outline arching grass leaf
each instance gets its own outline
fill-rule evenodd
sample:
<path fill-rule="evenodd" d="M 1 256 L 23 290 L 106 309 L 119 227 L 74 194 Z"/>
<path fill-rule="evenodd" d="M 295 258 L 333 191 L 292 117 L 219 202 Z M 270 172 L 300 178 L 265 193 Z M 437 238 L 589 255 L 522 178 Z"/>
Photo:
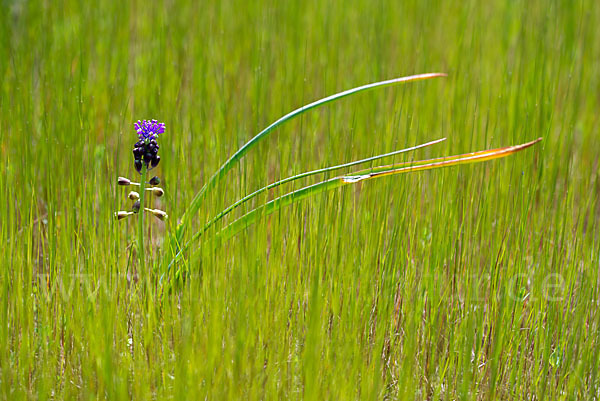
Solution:
<path fill-rule="evenodd" d="M 310 110 L 335 101 L 348 96 L 378 88 L 388 87 L 405 83 L 447 76 L 443 73 L 426 73 L 377 82 L 365 85 L 334 94 L 301 107 L 285 115 L 274 122 L 264 129 L 251 139 L 232 155 L 206 183 L 195 196 L 187 210 L 183 215 L 177 228 L 173 240 L 172 244 L 177 250 L 185 231 L 192 217 L 196 215 L 201 206 L 203 200 L 206 195 L 227 173 L 233 166 L 237 163 L 255 146 L 278 126 Z"/>

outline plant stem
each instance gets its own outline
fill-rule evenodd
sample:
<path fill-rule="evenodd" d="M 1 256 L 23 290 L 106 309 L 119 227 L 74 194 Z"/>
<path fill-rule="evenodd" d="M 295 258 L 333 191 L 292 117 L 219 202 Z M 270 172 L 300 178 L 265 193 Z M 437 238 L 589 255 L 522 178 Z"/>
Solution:
<path fill-rule="evenodd" d="M 141 173 L 140 192 L 140 207 L 138 221 L 138 247 L 139 261 L 140 271 L 143 275 L 146 273 L 145 264 L 144 239 L 144 208 L 145 190 L 147 170 L 147 166 L 143 164 Z"/>

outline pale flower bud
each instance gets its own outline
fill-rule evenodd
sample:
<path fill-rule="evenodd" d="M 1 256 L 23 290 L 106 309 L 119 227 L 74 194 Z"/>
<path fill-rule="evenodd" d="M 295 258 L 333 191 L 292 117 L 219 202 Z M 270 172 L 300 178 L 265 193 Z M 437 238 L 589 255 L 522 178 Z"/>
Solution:
<path fill-rule="evenodd" d="M 164 211 L 157 209 L 153 209 L 145 208 L 145 210 L 151 213 L 156 217 L 162 221 L 168 219 L 168 215 Z"/>
<path fill-rule="evenodd" d="M 115 213 L 115 217 L 118 221 L 119 220 L 123 219 L 133 214 L 133 212 L 127 211 L 119 211 Z"/>
<path fill-rule="evenodd" d="M 155 188 L 150 188 L 147 190 L 151 191 L 153 195 L 157 197 L 161 197 L 164 195 L 164 191 L 162 188 L 158 187 L 153 187 Z"/>

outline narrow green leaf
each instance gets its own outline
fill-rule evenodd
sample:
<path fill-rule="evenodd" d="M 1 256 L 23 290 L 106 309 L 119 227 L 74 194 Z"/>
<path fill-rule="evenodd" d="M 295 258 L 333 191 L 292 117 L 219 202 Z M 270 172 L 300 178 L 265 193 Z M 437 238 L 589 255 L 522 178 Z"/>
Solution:
<path fill-rule="evenodd" d="M 453 166 L 463 164 L 471 164 L 505 157 L 534 145 L 543 139 L 539 138 L 533 141 L 518 145 L 451 156 L 414 162 L 389 165 L 360 171 L 346 175 L 333 178 L 299 189 L 272 200 L 252 210 L 232 223 L 216 234 L 215 240 L 227 240 L 256 222 L 259 218 L 277 211 L 286 206 L 314 195 L 348 185 L 371 179 L 392 175 Z M 169 267 L 179 259 L 184 251 L 188 249 L 193 242 L 199 239 L 204 230 L 195 235 L 172 260 Z"/>
<path fill-rule="evenodd" d="M 242 204 L 269 190 L 279 186 L 302 178 L 333 171 L 365 163 L 387 157 L 433 145 L 446 140 L 446 138 L 442 138 L 433 141 L 407 148 L 355 161 L 343 164 L 302 173 L 270 184 L 248 195 L 226 208 L 211 220 L 199 231 L 195 233 L 192 237 L 176 255 L 177 260 L 181 253 L 187 250 L 191 244 L 198 240 L 208 229 Z M 394 164 L 394 166 L 407 165 L 413 165 L 420 162 L 405 162 L 407 163 Z M 168 264 L 170 268 L 172 263 Z"/>
<path fill-rule="evenodd" d="M 228 207 L 208 222 L 200 232 L 195 234 L 191 241 L 195 239 L 196 236 L 200 235 L 232 211 L 243 204 L 259 195 L 269 190 L 290 182 L 300 179 L 315 175 L 329 172 L 361 164 L 391 156 L 411 151 L 436 144 L 446 140 L 446 138 L 442 138 L 437 140 L 407 148 L 347 163 L 330 167 L 315 170 L 299 174 L 273 183 L 261 188 L 254 192 L 246 196 Z M 412 162 L 408 162 L 402 165 L 408 165 Z"/>
<path fill-rule="evenodd" d="M 316 194 L 350 184 L 391 175 L 427 170 L 463 164 L 471 164 L 505 157 L 538 143 L 542 137 L 528 143 L 501 148 L 470 153 L 450 157 L 449 160 L 438 161 L 400 168 L 391 168 L 373 173 L 368 170 L 330 179 L 317 184 L 311 185 L 284 195 L 256 208 L 232 223 L 217 234 L 217 238 L 225 240 L 230 238 L 255 222 L 259 217 L 268 215 L 288 205 Z"/>
<path fill-rule="evenodd" d="M 183 215 L 175 233 L 175 243 L 180 243 L 184 232 L 192 217 L 196 215 L 207 192 L 215 186 L 238 161 L 256 145 L 259 141 L 263 139 L 278 126 L 312 109 L 354 94 L 374 89 L 396 85 L 404 83 L 446 76 L 444 73 L 427 73 L 387 80 L 365 85 L 334 94 L 301 107 L 289 113 L 275 121 L 242 146 L 237 152 L 232 155 L 206 183 L 195 196 L 189 207 Z"/>

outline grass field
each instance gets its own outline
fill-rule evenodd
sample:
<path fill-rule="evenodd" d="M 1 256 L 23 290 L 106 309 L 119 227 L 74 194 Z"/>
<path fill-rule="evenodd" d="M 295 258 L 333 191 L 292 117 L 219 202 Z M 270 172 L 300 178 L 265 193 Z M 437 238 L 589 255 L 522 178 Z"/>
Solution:
<path fill-rule="evenodd" d="M 594 399 L 600 398 L 600 139 L 600 4 L 597 0 L 331 1 L 84 1 L 0 0 L 0 395 L 2 399 Z M 275 189 L 249 202 L 211 228 L 177 265 L 186 280 L 175 281 L 175 269 L 167 270 L 168 240 L 194 196 L 226 159 L 259 131 L 289 111 L 330 94 L 372 82 L 424 72 L 445 72 L 449 76 L 359 94 L 308 112 L 282 126 L 258 145 L 207 195 L 184 236 L 188 239 L 219 211 L 246 194 L 285 177 L 446 137 L 443 143 L 381 161 L 388 164 L 518 144 L 543 136 L 542 143 L 502 160 L 383 178 L 320 194 L 277 211 L 222 243 L 209 240 L 223 227 L 268 200 L 335 175 L 313 176 Z M 133 165 L 134 121 L 155 118 L 168 125 L 160 140 L 162 160 L 156 171 L 166 195 L 153 203 L 171 216 L 165 223 L 146 215 L 147 265 L 142 270 L 136 253 L 137 215 L 117 222 L 112 213 L 130 208 L 126 189 L 115 184 L 118 176 L 138 178 Z"/>

